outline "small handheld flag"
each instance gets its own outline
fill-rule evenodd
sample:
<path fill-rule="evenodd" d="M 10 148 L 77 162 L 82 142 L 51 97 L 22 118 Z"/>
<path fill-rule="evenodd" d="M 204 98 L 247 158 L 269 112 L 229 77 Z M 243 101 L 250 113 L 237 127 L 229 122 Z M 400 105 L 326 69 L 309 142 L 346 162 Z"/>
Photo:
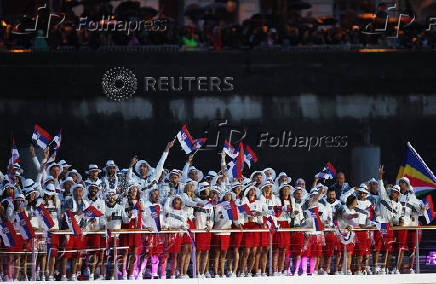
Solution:
<path fill-rule="evenodd" d="M 24 211 L 23 212 L 17 213 L 17 216 L 19 231 L 21 235 L 24 240 L 31 239 L 35 237 L 35 233 L 33 228 L 28 217 Z"/>
<path fill-rule="evenodd" d="M 425 196 L 425 197 L 422 201 L 426 209 L 424 213 L 424 216 L 426 220 L 427 224 L 431 223 L 436 216 L 436 214 L 434 211 L 433 203 L 432 198 L 430 194 L 429 194 Z"/>
<path fill-rule="evenodd" d="M 373 205 L 370 205 L 369 210 L 369 218 L 368 216 L 369 221 L 375 222 L 376 220 L 376 213 L 374 209 Z"/>
<path fill-rule="evenodd" d="M 249 169 L 251 166 L 251 162 L 257 163 L 258 159 L 257 157 L 251 148 L 247 145 L 246 145 L 244 153 L 244 162 L 248 165 Z"/>
<path fill-rule="evenodd" d="M 239 152 L 226 140 L 224 142 L 223 151 L 229 156 L 233 159 L 235 159 L 237 156 Z"/>
<path fill-rule="evenodd" d="M 229 220 L 236 221 L 238 220 L 238 210 L 236 205 L 234 201 L 232 200 L 228 201 L 230 202 L 225 202 L 221 203 L 226 214 Z"/>
<path fill-rule="evenodd" d="M 70 230 L 73 232 L 74 236 L 77 236 L 82 235 L 82 231 L 77 222 L 77 221 L 74 216 L 70 209 L 69 209 L 65 212 L 65 216 L 67 224 Z"/>
<path fill-rule="evenodd" d="M 324 167 L 322 171 L 318 173 L 317 173 L 315 177 L 323 179 L 332 179 L 335 177 L 336 173 L 336 171 L 332 164 L 329 161 Z"/>
<path fill-rule="evenodd" d="M 193 151 L 197 149 L 196 147 L 196 143 L 190 134 L 185 125 L 184 124 L 182 128 L 177 135 L 177 138 L 182 148 L 185 152 L 186 154 L 190 154 Z"/>
<path fill-rule="evenodd" d="M 20 156 L 17 148 L 15 142 L 15 140 L 14 137 L 12 143 L 11 156 L 9 160 L 9 165 L 12 165 L 16 163 L 20 163 Z"/>
<path fill-rule="evenodd" d="M 6 221 L 6 222 L 0 224 L 0 234 L 3 240 L 4 245 L 8 247 L 14 247 L 20 245 L 18 237 L 14 228 L 14 227 L 10 221 Z"/>
<path fill-rule="evenodd" d="M 239 148 L 239 152 L 236 158 L 231 162 L 229 164 L 232 174 L 232 177 L 238 177 L 238 178 L 242 177 L 242 173 L 244 165 L 244 155 L 242 142 L 241 141 Z"/>
<path fill-rule="evenodd" d="M 34 129 L 32 136 L 32 140 L 42 149 L 46 149 L 52 139 L 53 139 L 51 135 L 46 131 L 39 126 L 40 125 L 35 124 Z"/>
<path fill-rule="evenodd" d="M 308 210 L 310 213 L 313 219 L 314 226 L 316 231 L 323 231 L 324 229 L 324 227 L 318 213 L 318 208 L 316 207 Z"/>
<path fill-rule="evenodd" d="M 204 145 L 207 140 L 207 138 L 199 138 L 194 140 L 195 149 L 199 149 Z"/>
<path fill-rule="evenodd" d="M 346 245 L 352 242 L 353 242 L 355 233 L 353 232 L 355 231 L 349 231 L 343 232 L 340 228 L 338 223 L 337 220 L 333 220 L 333 225 L 336 233 L 339 237 L 341 241 L 342 244 Z"/>
<path fill-rule="evenodd" d="M 240 213 L 245 213 L 250 216 L 254 216 L 254 215 L 251 211 L 249 206 L 246 204 L 244 204 L 240 206 L 237 206 L 239 214 Z"/>
<path fill-rule="evenodd" d="M 54 222 L 49 213 L 46 209 L 43 204 L 40 204 L 37 208 L 36 206 L 37 217 L 41 220 L 45 231 L 49 230 L 54 226 Z"/>
<path fill-rule="evenodd" d="M 98 209 L 91 205 L 83 211 L 84 215 L 83 217 L 87 219 L 100 217 L 104 215 L 103 213 L 98 210 Z"/>
<path fill-rule="evenodd" d="M 46 160 L 46 164 L 48 164 L 55 161 L 57 153 L 61 145 L 62 136 L 61 131 L 62 133 L 62 129 L 61 129 L 58 134 L 58 135 L 54 137 L 52 141 L 50 143 L 50 155 L 47 161 Z"/>
<path fill-rule="evenodd" d="M 390 229 L 390 224 L 388 223 L 376 223 L 376 227 L 381 233 L 381 234 L 383 238 L 387 234 Z"/>
<path fill-rule="evenodd" d="M 265 221 L 269 229 L 272 234 L 276 233 L 278 231 L 278 227 L 276 226 L 275 225 L 275 224 L 271 216 L 267 217 L 269 218 L 264 217 L 264 223 Z"/>
<path fill-rule="evenodd" d="M 149 206 L 149 208 L 150 214 L 154 221 L 154 224 L 152 224 L 153 228 L 153 229 L 155 232 L 159 232 L 161 231 L 160 216 L 160 206 L 158 205 L 152 205 L 154 206 Z"/>

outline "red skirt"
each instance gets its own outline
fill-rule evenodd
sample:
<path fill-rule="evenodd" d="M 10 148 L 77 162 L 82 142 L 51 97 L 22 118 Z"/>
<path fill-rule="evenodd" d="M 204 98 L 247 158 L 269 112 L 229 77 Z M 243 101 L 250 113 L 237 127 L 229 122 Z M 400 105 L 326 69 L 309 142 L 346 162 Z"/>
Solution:
<path fill-rule="evenodd" d="M 387 232 L 385 236 L 383 238 L 383 251 L 392 252 L 393 252 L 393 237 L 394 235 L 393 230 L 387 230 Z"/>
<path fill-rule="evenodd" d="M 195 238 L 196 250 L 199 251 L 205 251 L 210 250 L 211 237 L 211 233 L 210 232 L 208 233 L 199 233 L 195 234 Z"/>
<path fill-rule="evenodd" d="M 304 232 L 292 232 L 291 235 L 291 242 L 290 246 L 291 254 L 294 256 L 301 256 L 303 253 L 305 237 L 304 236 Z"/>
<path fill-rule="evenodd" d="M 407 243 L 408 250 L 411 254 L 412 253 L 416 251 L 416 230 L 411 230 L 408 232 Z M 422 238 L 422 230 L 418 230 L 418 241 L 420 242 Z"/>
<path fill-rule="evenodd" d="M 338 238 L 334 232 L 325 232 L 324 236 L 325 240 L 325 245 L 323 248 L 323 255 L 326 257 L 333 257 L 337 248 L 338 242 L 340 243 L 340 240 L 339 242 Z"/>
<path fill-rule="evenodd" d="M 382 247 L 383 241 L 381 233 L 379 230 L 375 230 L 377 231 L 371 231 L 371 245 L 372 249 L 376 251 L 380 251 Z"/>
<path fill-rule="evenodd" d="M 92 251 L 91 253 L 96 253 L 97 257 L 98 256 L 101 260 L 103 256 L 102 250 L 99 250 L 106 247 L 105 238 L 101 237 L 101 235 L 95 234 L 90 234 L 85 236 L 85 240 L 86 248 L 89 249 L 100 249 L 96 251 Z"/>
<path fill-rule="evenodd" d="M 354 240 L 355 246 L 354 251 L 355 255 L 360 256 L 364 256 L 369 255 L 370 251 L 370 245 L 369 232 L 367 231 L 356 231 Z"/>
<path fill-rule="evenodd" d="M 166 235 L 165 242 L 165 247 L 167 248 L 167 252 L 170 253 L 179 253 L 181 248 L 181 242 L 182 238 L 179 233 L 170 233 L 168 234 L 164 234 Z"/>
<path fill-rule="evenodd" d="M 273 235 L 273 247 L 276 248 L 284 249 L 288 250 L 290 246 L 290 241 L 291 237 L 290 236 L 290 232 L 278 232 Z M 278 221 L 278 224 L 281 229 L 283 228 L 284 229 L 290 228 L 289 222 L 285 221 Z"/>
<path fill-rule="evenodd" d="M 394 231 L 395 246 L 395 250 L 397 251 L 401 250 L 399 249 L 406 250 L 407 248 L 408 230 L 398 230 Z"/>
<path fill-rule="evenodd" d="M 243 233 L 241 232 L 232 232 L 230 236 L 230 247 L 233 248 L 239 248 L 241 245 L 242 240 L 243 236 Z M 232 229 L 236 229 L 236 226 L 232 225 Z"/>
<path fill-rule="evenodd" d="M 165 237 L 161 234 L 145 234 L 144 241 L 144 248 L 146 252 L 147 256 L 151 256 L 158 255 L 162 254 L 163 250 L 164 241 L 163 237 Z"/>
<path fill-rule="evenodd" d="M 246 248 L 260 247 L 260 232 L 244 232 L 243 235 L 242 242 L 242 246 Z M 251 229 L 259 229 L 260 225 L 254 222 L 244 223 L 244 229 L 248 230 Z"/>
<path fill-rule="evenodd" d="M 214 233 L 213 238 L 213 248 L 217 250 L 226 251 L 228 250 L 230 242 L 230 235 L 215 235 Z"/>
<path fill-rule="evenodd" d="M 321 257 L 322 255 L 322 239 L 321 235 L 306 235 L 305 245 L 304 250 L 304 256 L 309 257 Z"/>
<path fill-rule="evenodd" d="M 182 245 L 191 244 L 192 244 L 192 240 L 191 239 L 187 233 L 186 232 L 183 236 L 182 241 Z M 189 225 L 189 229 L 195 229 L 195 224 L 190 220 L 187 221 Z"/>
<path fill-rule="evenodd" d="M 82 250 L 84 249 L 84 236 L 82 235 L 77 236 L 71 235 L 69 235 L 65 249 L 70 252 L 66 252 L 65 255 L 66 258 L 70 258 L 74 256 L 76 258 L 80 258 L 82 254 Z M 76 252 L 72 252 L 70 251 L 74 251 L 77 250 Z"/>

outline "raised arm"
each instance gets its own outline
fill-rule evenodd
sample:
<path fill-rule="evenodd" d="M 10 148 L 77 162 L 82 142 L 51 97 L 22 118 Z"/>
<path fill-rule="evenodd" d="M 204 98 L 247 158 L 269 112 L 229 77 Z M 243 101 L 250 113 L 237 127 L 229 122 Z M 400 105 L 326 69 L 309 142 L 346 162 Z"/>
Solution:
<path fill-rule="evenodd" d="M 385 166 L 381 165 L 379 167 L 379 183 L 378 181 L 379 189 L 379 195 L 381 199 L 388 199 L 388 195 L 386 190 L 384 186 L 383 179 L 384 167 Z"/>
<path fill-rule="evenodd" d="M 169 152 L 169 151 L 174 145 L 175 140 L 173 140 L 169 142 L 168 143 L 157 165 L 154 173 L 153 180 L 154 180 L 158 181 L 163 171 L 164 164 L 168 156 Z"/>
<path fill-rule="evenodd" d="M 183 169 L 182 174 L 182 180 L 183 182 L 187 179 L 189 167 L 191 166 L 193 158 L 194 155 L 192 154 L 191 153 L 188 157 L 188 159 Z"/>

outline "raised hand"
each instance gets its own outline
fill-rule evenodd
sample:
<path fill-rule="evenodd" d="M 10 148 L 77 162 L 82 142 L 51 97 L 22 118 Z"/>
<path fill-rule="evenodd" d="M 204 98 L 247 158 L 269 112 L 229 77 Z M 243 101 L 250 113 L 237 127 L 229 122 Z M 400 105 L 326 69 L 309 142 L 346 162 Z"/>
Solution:
<path fill-rule="evenodd" d="M 381 180 L 383 176 L 384 170 L 384 165 L 380 165 L 379 168 L 379 179 Z"/>
<path fill-rule="evenodd" d="M 130 163 L 129 168 L 133 168 L 136 163 L 137 163 L 138 159 L 136 155 L 132 158 L 132 159 Z"/>
<path fill-rule="evenodd" d="M 35 151 L 33 145 L 30 145 L 29 149 L 32 156 L 32 157 L 36 157 Z"/>
<path fill-rule="evenodd" d="M 174 138 L 172 141 L 168 142 L 168 143 L 166 147 L 164 152 L 169 152 L 170 149 L 174 146 L 175 140 Z"/>

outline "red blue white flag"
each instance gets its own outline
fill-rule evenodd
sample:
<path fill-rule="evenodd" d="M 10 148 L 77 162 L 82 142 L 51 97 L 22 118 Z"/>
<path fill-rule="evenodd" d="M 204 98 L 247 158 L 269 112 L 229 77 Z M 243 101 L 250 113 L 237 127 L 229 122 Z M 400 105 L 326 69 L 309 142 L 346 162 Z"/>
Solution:
<path fill-rule="evenodd" d="M 224 142 L 223 151 L 229 156 L 233 159 L 235 159 L 238 155 L 239 151 L 234 148 L 226 139 Z"/>
<path fill-rule="evenodd" d="M 16 163 L 20 163 L 20 156 L 17 148 L 15 142 L 14 137 L 12 143 L 11 156 L 9 160 L 9 165 L 12 165 Z"/>
<path fill-rule="evenodd" d="M 184 124 L 182 128 L 177 135 L 177 138 L 180 143 L 182 148 L 185 152 L 186 154 L 190 154 L 192 151 L 196 150 L 196 143 L 190 134 L 185 125 Z"/>
<path fill-rule="evenodd" d="M 65 213 L 66 221 L 69 228 L 73 233 L 75 237 L 76 236 L 82 235 L 82 231 L 75 218 L 73 214 L 69 208 Z"/>
<path fill-rule="evenodd" d="M 424 213 L 424 216 L 426 220 L 427 224 L 431 223 L 436 215 L 436 214 L 434 211 L 433 203 L 432 198 L 430 194 L 429 194 L 425 196 L 425 197 L 422 201 L 426 209 Z"/>
<path fill-rule="evenodd" d="M 24 211 L 17 213 L 18 226 L 19 230 L 19 231 L 21 235 L 24 240 L 31 239 L 35 237 L 35 233 L 33 228 L 28 217 Z"/>
<path fill-rule="evenodd" d="M 332 179 L 334 178 L 336 174 L 336 170 L 330 162 L 328 162 L 324 167 L 322 171 L 318 173 L 315 177 L 322 179 Z"/>
<path fill-rule="evenodd" d="M 307 210 L 310 212 L 313 219 L 313 223 L 316 231 L 323 231 L 324 229 L 323 223 L 322 222 L 319 216 L 318 212 L 318 208 L 317 207 Z"/>
<path fill-rule="evenodd" d="M 54 222 L 49 213 L 46 209 L 43 204 L 40 204 L 40 205 L 36 207 L 37 217 L 41 220 L 45 231 L 49 230 L 50 229 L 54 226 Z"/>
<path fill-rule="evenodd" d="M 153 231 L 158 232 L 162 231 L 161 230 L 160 217 L 160 206 L 158 205 L 151 205 L 153 206 L 149 206 L 150 215 L 154 221 L 152 224 L 153 228 Z"/>
<path fill-rule="evenodd" d="M 12 247 L 19 246 L 19 240 L 15 230 L 14 227 L 10 221 L 6 221 L 6 222 L 0 224 L 1 228 L 0 229 L 0 234 L 3 240 L 4 245 L 8 247 Z"/>
<path fill-rule="evenodd" d="M 246 145 L 244 153 L 244 162 L 248 165 L 249 169 L 251 166 L 251 162 L 257 163 L 258 159 L 257 157 L 251 148 L 247 145 Z"/>
<path fill-rule="evenodd" d="M 98 209 L 91 205 L 83 211 L 84 215 L 84 218 L 95 218 L 103 216 L 104 214 L 98 210 Z"/>
<path fill-rule="evenodd" d="M 39 126 L 40 125 L 35 124 L 34 129 L 32 136 L 32 139 L 40 148 L 45 149 L 46 149 L 49 144 L 52 140 L 53 139 L 51 135 L 46 131 Z"/>

